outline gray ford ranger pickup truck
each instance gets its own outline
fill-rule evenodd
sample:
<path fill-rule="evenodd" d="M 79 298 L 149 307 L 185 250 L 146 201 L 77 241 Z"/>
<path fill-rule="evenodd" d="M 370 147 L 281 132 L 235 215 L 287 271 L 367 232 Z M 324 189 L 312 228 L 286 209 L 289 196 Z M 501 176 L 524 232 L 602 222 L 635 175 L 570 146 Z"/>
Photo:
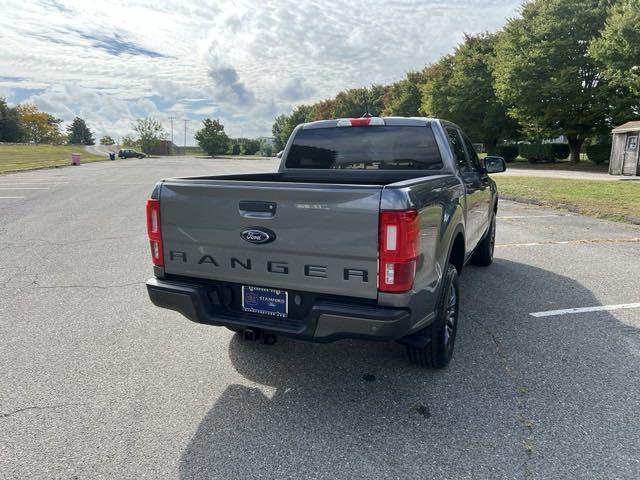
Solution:
<path fill-rule="evenodd" d="M 424 367 L 443 368 L 451 360 L 456 335 L 460 294 L 458 279 L 465 262 L 486 266 L 493 261 L 497 200 L 496 185 L 487 174 L 506 170 L 501 157 L 479 159 L 470 141 L 454 123 L 430 118 L 365 117 L 318 121 L 297 126 L 282 153 L 279 172 L 161 179 L 147 203 L 147 224 L 155 276 L 146 283 L 150 300 L 157 306 L 178 311 L 194 322 L 227 327 L 252 339 L 260 336 L 271 344 L 279 334 L 316 342 L 329 342 L 346 338 L 398 341 L 405 345 L 411 361 Z"/>

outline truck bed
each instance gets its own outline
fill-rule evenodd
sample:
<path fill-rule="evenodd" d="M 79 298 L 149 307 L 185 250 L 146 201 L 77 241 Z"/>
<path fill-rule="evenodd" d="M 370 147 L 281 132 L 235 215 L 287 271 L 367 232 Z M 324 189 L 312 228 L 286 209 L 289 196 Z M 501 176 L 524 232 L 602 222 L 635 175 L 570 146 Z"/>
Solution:
<path fill-rule="evenodd" d="M 425 170 L 416 170 L 411 172 L 387 170 L 358 170 L 337 169 L 333 170 L 285 172 L 250 174 L 223 175 L 213 176 L 191 177 L 180 180 L 190 180 L 260 182 L 312 183 L 354 185 L 365 185 L 386 186 L 394 183 L 426 176 L 435 176 L 439 174 Z"/>

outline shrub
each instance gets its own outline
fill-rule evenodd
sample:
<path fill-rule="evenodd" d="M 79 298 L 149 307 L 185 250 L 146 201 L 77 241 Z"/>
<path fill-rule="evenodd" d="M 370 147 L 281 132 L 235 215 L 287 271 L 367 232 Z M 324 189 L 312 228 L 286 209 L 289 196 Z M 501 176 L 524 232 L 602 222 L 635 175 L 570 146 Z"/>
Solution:
<path fill-rule="evenodd" d="M 554 162 L 558 160 L 568 158 L 570 151 L 568 144 L 550 144 L 523 144 L 519 145 L 519 155 L 531 162 L 531 163 L 542 162 Z"/>
<path fill-rule="evenodd" d="M 586 150 L 587 156 L 589 160 L 596 164 L 608 163 L 610 158 L 612 144 L 596 144 L 594 145 L 587 145 Z"/>
<path fill-rule="evenodd" d="M 489 150 L 488 155 L 492 155 L 499 156 L 504 158 L 506 162 L 512 162 L 518 157 L 519 151 L 517 145 L 499 145 Z"/>
<path fill-rule="evenodd" d="M 552 148 L 553 155 L 554 161 L 557 160 L 567 159 L 570 154 L 570 149 L 568 144 L 551 144 Z"/>

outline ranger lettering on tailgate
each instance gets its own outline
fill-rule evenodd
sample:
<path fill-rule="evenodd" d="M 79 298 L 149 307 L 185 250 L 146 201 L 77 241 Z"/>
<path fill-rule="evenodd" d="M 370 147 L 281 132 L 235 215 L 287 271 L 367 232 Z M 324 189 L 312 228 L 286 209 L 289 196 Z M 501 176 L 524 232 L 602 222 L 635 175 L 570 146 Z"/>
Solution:
<path fill-rule="evenodd" d="M 352 268 L 343 268 L 343 280 L 350 280 L 354 279 L 363 282 L 369 282 L 369 275 L 367 270 Z M 302 272 L 306 277 L 327 278 L 328 271 L 326 266 L 314 265 L 303 265 Z M 289 266 L 288 262 L 274 261 L 267 261 L 266 266 L 266 271 L 270 273 L 288 275 L 289 273 Z M 229 266 L 234 269 L 239 268 L 246 270 L 253 270 L 253 264 L 250 258 L 239 259 L 235 257 L 229 257 Z M 219 262 L 213 255 L 205 254 L 198 259 L 196 263 L 200 265 L 209 264 L 215 267 L 221 267 Z M 169 261 L 178 261 L 188 263 L 189 260 L 186 252 L 170 250 L 169 255 Z"/>

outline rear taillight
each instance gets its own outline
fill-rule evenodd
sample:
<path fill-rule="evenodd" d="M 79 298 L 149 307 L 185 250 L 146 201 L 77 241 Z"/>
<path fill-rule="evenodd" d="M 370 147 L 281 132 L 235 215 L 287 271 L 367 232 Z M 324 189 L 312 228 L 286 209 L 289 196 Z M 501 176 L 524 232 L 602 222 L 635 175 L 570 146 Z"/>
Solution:
<path fill-rule="evenodd" d="M 160 202 L 156 199 L 148 199 L 146 206 L 147 228 L 151 251 L 153 264 L 157 266 L 164 266 L 161 230 L 160 221 Z"/>
<path fill-rule="evenodd" d="M 416 270 L 416 263 L 420 248 L 419 243 L 419 219 L 417 210 L 408 210 L 406 211 L 384 211 L 380 213 L 379 229 L 379 258 L 378 289 L 382 292 L 404 292 L 412 289 Z"/>

